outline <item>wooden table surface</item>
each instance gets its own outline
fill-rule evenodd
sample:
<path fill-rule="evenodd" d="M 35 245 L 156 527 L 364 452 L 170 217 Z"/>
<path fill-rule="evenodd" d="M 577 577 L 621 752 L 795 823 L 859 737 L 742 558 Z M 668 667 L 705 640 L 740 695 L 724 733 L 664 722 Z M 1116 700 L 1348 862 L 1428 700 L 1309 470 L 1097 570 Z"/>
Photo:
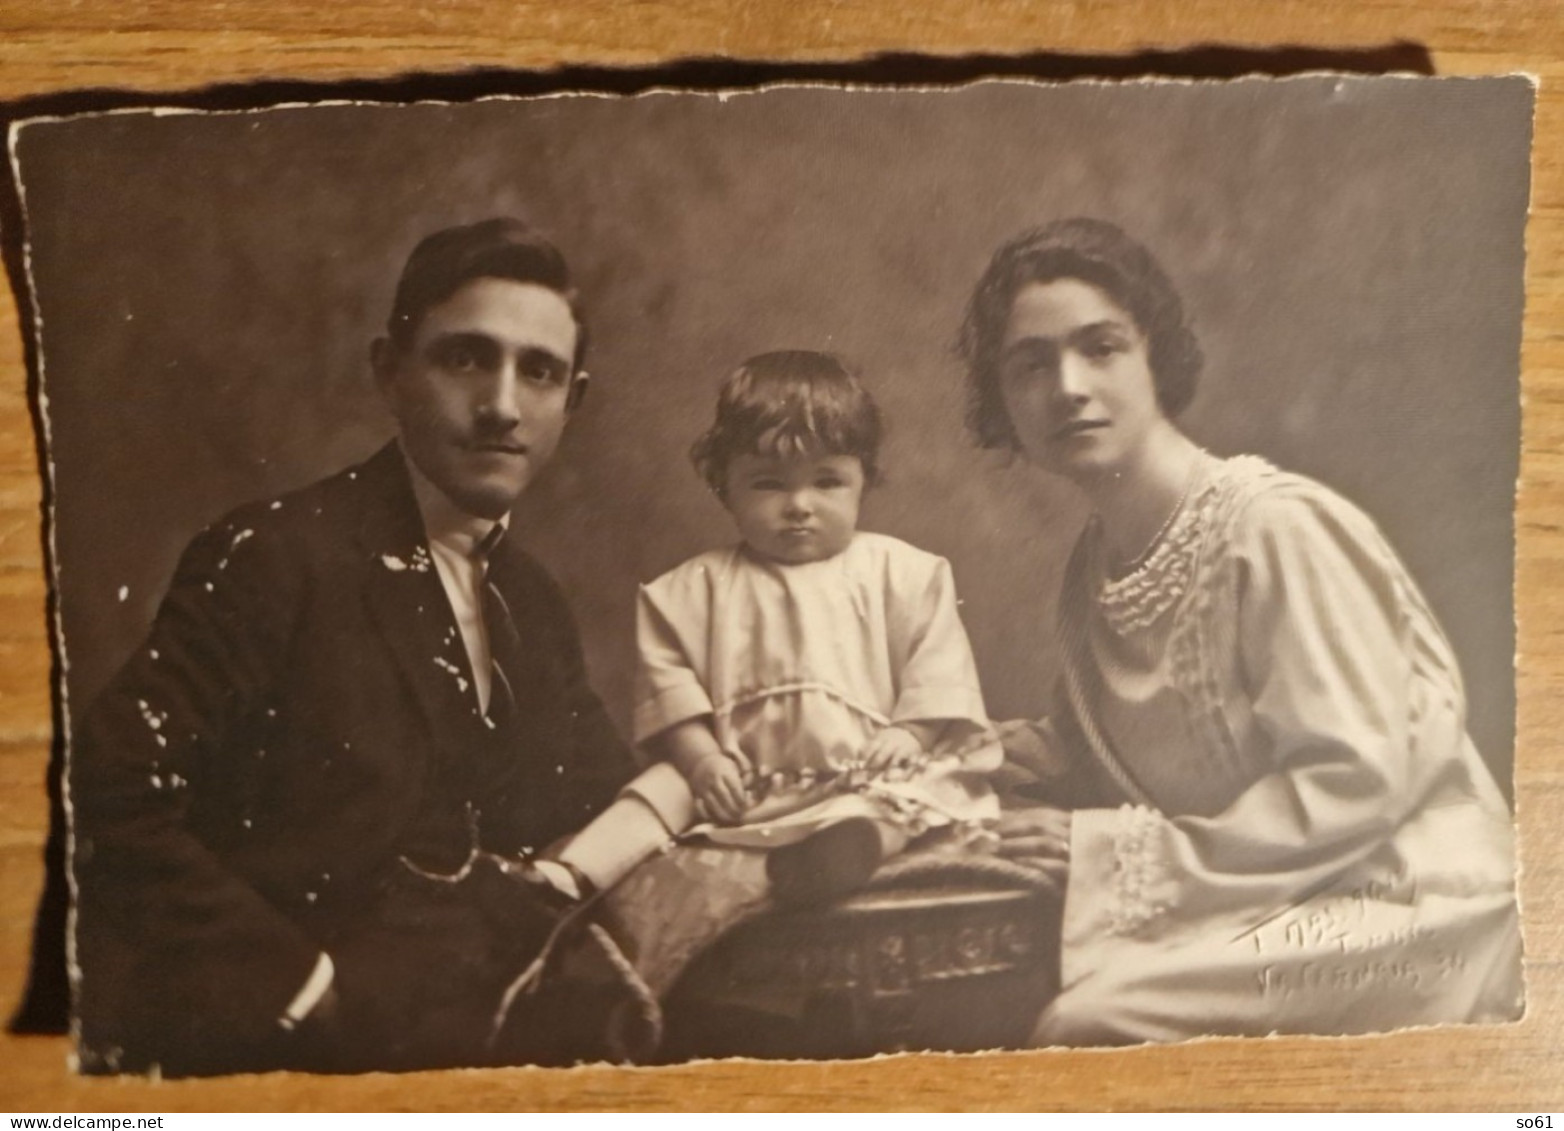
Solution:
<path fill-rule="evenodd" d="M 1218 1108 L 1479 1109 L 1546 1112 L 1564 1105 L 1564 835 L 1564 713 L 1555 697 L 1564 685 L 1564 80 L 1564 6 L 1554 0 L 1346 0 L 1255 4 L 1218 0 L 1158 4 L 1089 0 L 852 0 L 506 0 L 183 2 L 171 0 L 0 0 L 0 99 L 12 100 L 89 87 L 174 94 L 220 81 L 369 79 L 476 67 L 534 69 L 563 64 L 641 66 L 692 57 L 826 61 L 891 52 L 1007 54 L 1051 50 L 1101 54 L 1217 43 L 1237 47 L 1424 48 L 1437 74 L 1531 73 L 1539 78 L 1524 350 L 1525 424 L 1519 519 L 1519 739 L 1516 774 L 1529 983 L 1529 1016 L 1517 1027 L 1412 1032 L 1372 1039 L 1217 1040 L 1144 1050 L 896 1058 L 845 1064 L 722 1063 L 666 1069 L 505 1070 L 349 1078 L 279 1076 L 174 1082 L 87 1080 L 70 1075 L 64 1038 L 0 1037 L 0 1109 L 18 1112 L 393 1109 L 1121 1109 Z M 42 787 L 51 723 L 38 461 L 14 296 L 0 293 L 0 1009 L 15 1001 L 24 976 L 47 810 Z"/>

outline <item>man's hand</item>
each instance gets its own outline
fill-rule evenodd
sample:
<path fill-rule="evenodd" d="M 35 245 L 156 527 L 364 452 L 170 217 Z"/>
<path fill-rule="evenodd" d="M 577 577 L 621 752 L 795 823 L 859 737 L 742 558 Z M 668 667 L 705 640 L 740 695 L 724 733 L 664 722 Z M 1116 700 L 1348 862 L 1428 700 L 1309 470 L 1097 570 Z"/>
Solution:
<path fill-rule="evenodd" d="M 883 729 L 873 736 L 862 751 L 861 757 L 869 771 L 877 774 L 895 770 L 910 771 L 925 755 L 925 748 L 919 737 L 905 727 L 893 725 Z"/>
<path fill-rule="evenodd" d="M 322 951 L 307 980 L 278 1022 L 284 1029 L 318 1033 L 330 1031 L 335 1028 L 340 1007 L 335 968 L 329 954 Z"/>
<path fill-rule="evenodd" d="M 710 819 L 721 824 L 734 824 L 741 820 L 750 803 L 740 767 L 725 754 L 715 753 L 699 760 L 685 771 L 691 790 L 695 797 L 698 808 Z"/>
<path fill-rule="evenodd" d="M 301 1023 L 301 1027 L 318 1032 L 329 1032 L 335 1030 L 340 1014 L 340 997 L 334 981 L 325 991 Z"/>

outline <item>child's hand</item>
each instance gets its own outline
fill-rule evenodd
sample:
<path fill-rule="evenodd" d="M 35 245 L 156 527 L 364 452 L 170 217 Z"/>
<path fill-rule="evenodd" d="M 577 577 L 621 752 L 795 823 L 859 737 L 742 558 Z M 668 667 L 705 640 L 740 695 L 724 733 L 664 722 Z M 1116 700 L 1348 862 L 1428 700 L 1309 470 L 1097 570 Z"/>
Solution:
<path fill-rule="evenodd" d="M 710 819 L 721 824 L 734 824 L 741 820 L 750 803 L 740 767 L 729 757 L 719 753 L 705 758 L 688 770 L 687 777 L 699 809 Z"/>
<path fill-rule="evenodd" d="M 892 725 L 883 729 L 873 736 L 864 749 L 862 755 L 863 762 L 871 773 L 882 773 L 894 770 L 908 771 L 924 757 L 924 748 L 918 737 L 906 728 Z"/>

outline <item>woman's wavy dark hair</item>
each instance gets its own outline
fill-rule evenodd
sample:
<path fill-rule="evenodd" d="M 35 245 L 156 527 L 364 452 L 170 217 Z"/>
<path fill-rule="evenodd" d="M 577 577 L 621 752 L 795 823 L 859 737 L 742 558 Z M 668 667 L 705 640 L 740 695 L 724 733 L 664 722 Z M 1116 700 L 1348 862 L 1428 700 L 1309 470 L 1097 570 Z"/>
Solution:
<path fill-rule="evenodd" d="M 859 458 L 867 486 L 878 481 L 877 461 L 882 435 L 881 415 L 873 399 L 843 363 L 831 353 L 785 349 L 750 357 L 726 378 L 719 392 L 715 422 L 693 446 L 690 453 L 697 470 L 719 497 L 725 497 L 729 464 L 739 455 L 844 455 Z"/>
<path fill-rule="evenodd" d="M 1148 359 L 1160 408 L 1170 418 L 1177 416 L 1193 398 L 1204 358 L 1176 290 L 1150 252 L 1112 223 L 1094 218 L 1070 218 L 1020 233 L 997 251 L 972 294 L 956 346 L 967 366 L 969 377 L 968 423 L 984 448 L 1016 448 L 1018 441 L 1001 395 L 999 363 L 1005 331 L 1016 296 L 1029 284 L 1073 277 L 1099 287 L 1132 317 L 1148 344 Z"/>

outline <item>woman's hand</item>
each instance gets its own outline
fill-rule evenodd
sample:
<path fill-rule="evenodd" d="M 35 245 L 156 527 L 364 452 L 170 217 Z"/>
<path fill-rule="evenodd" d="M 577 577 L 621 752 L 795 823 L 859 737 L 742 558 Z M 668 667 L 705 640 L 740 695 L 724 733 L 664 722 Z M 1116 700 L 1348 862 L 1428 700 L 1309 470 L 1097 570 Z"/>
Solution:
<path fill-rule="evenodd" d="M 1001 840 L 997 853 L 1020 864 L 1042 872 L 1062 885 L 1067 878 L 1070 852 L 1071 815 L 1069 811 L 1048 807 L 1006 811 L 1001 815 L 999 829 Z"/>
<path fill-rule="evenodd" d="M 1041 781 L 1048 781 L 1062 776 L 1068 770 L 1068 763 L 1060 751 L 1050 720 L 1015 719 L 996 723 L 993 727 L 1008 761 L 1023 768 Z"/>
<path fill-rule="evenodd" d="M 721 824 L 734 824 L 741 820 L 750 803 L 740 767 L 725 754 L 717 753 L 701 759 L 686 771 L 686 776 L 698 807 L 709 819 Z"/>

